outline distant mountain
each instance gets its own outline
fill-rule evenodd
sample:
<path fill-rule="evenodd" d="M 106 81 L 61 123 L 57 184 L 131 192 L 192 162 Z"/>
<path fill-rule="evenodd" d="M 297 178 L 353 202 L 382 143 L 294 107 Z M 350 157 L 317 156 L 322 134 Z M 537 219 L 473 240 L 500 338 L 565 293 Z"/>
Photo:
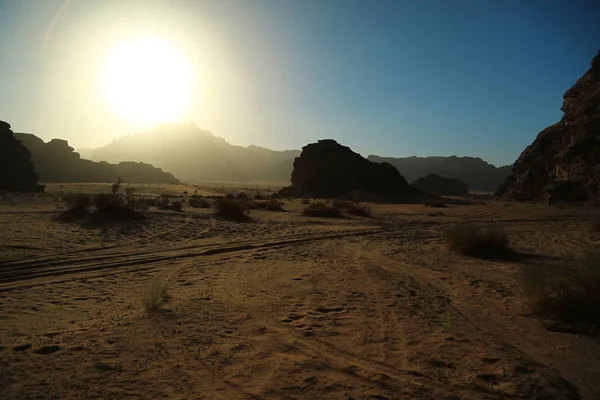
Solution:
<path fill-rule="evenodd" d="M 202 130 L 193 124 L 162 124 L 149 131 L 117 139 L 105 146 L 92 150 L 84 150 L 85 156 L 92 160 L 112 162 L 129 161 L 143 161 L 172 172 L 179 179 L 220 182 L 238 182 L 259 181 L 283 183 L 290 182 L 294 159 L 301 154 L 298 150 L 283 151 L 275 151 L 255 146 L 244 147 L 233 145 L 207 131 Z"/>
<path fill-rule="evenodd" d="M 422 177 L 432 174 L 436 174 L 445 177 L 458 179 L 467 184 L 470 190 L 491 191 L 495 191 L 500 184 L 510 175 L 512 166 L 497 167 L 486 162 L 480 158 L 451 156 L 449 157 L 411 157 L 401 158 L 381 157 L 374 155 L 369 155 L 368 160 L 375 162 L 386 162 L 396 167 L 399 171 L 410 183 Z"/>
<path fill-rule="evenodd" d="M 54 139 L 47 143 L 33 134 L 21 133 L 15 133 L 14 137 L 22 143 L 29 151 L 36 170 L 42 182 L 113 182 L 120 176 L 125 182 L 146 183 L 178 183 L 179 181 L 171 174 L 147 164 L 132 162 L 122 162 L 118 164 L 111 164 L 104 162 L 97 162 L 81 159 L 79 154 L 75 152 L 73 148 L 69 146 L 67 141 L 59 139 Z"/>

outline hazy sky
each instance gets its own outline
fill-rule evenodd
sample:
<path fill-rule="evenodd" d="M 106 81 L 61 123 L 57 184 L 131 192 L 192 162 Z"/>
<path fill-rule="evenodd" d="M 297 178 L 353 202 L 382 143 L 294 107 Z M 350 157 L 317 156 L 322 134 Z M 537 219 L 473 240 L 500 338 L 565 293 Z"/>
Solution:
<path fill-rule="evenodd" d="M 501 0 L 215 0 L 211 1 L 93 0 L 0 0 L 0 119 L 9 122 L 15 131 L 35 133 L 46 141 L 56 137 L 67 139 L 76 148 L 102 146 L 115 138 L 147 129 L 159 117 L 155 110 L 143 108 L 149 98 L 179 111 L 175 121 L 193 122 L 236 145 L 254 144 L 275 149 L 293 149 L 321 138 L 334 138 L 364 155 L 400 156 L 457 155 L 479 156 L 497 165 L 512 163 L 543 128 L 561 119 L 562 94 L 585 72 L 600 46 L 600 1 Z M 157 52 L 162 60 L 133 60 L 131 54 L 108 73 L 107 61 L 115 58 L 125 43 L 147 39 L 158 40 L 169 50 Z M 134 72 L 143 117 L 137 118 L 117 109 L 118 103 L 126 107 L 132 93 L 118 91 L 133 79 L 119 77 L 120 68 Z M 169 77 L 152 75 L 171 54 L 176 54 L 177 61 L 191 76 L 178 72 Z"/>

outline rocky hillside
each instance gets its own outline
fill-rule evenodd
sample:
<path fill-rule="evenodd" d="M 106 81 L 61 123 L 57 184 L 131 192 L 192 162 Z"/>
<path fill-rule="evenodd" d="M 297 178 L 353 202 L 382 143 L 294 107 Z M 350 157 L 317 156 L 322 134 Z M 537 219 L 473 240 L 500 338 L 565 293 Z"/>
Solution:
<path fill-rule="evenodd" d="M 14 137 L 10 124 L 0 120 L 0 192 L 29 192 L 43 190 L 43 187 L 38 185 L 38 175 L 33 164 L 30 151 Z"/>
<path fill-rule="evenodd" d="M 426 193 L 444 196 L 463 196 L 469 194 L 469 189 L 467 184 L 457 179 L 443 177 L 436 174 L 431 174 L 429 175 L 418 179 L 412 183 L 412 186 Z"/>
<path fill-rule="evenodd" d="M 148 183 L 176 183 L 180 182 L 172 175 L 148 164 L 131 162 L 124 162 L 117 164 L 111 164 L 104 162 L 99 163 L 87 160 L 81 159 L 79 154 L 64 140 L 54 139 L 47 143 L 35 135 L 23 133 L 15 133 L 15 138 L 22 143 L 30 151 L 32 159 L 41 181 L 46 182 L 113 182 L 120 176 L 125 182 Z"/>
<path fill-rule="evenodd" d="M 334 197 L 345 197 L 365 199 L 422 201 L 423 193 L 409 185 L 405 178 L 392 165 L 385 163 L 376 163 L 369 161 L 347 147 L 338 144 L 335 140 L 327 139 L 303 147 L 301 155 L 295 159 L 291 176 L 292 186 L 281 190 L 282 195 L 323 198 Z"/>
<path fill-rule="evenodd" d="M 84 156 L 95 161 L 117 162 L 124 161 L 143 161 L 171 172 L 180 179 L 219 182 L 233 182 L 266 181 L 282 183 L 289 182 L 294 158 L 299 155 L 300 151 L 275 151 L 255 146 L 244 147 L 231 145 L 222 138 L 216 137 L 208 131 L 202 130 L 193 124 L 162 124 L 147 132 L 121 138 L 101 148 L 85 151 Z"/>
<path fill-rule="evenodd" d="M 534 142 L 523 151 L 516 163 L 512 173 L 497 191 L 497 195 L 520 200 L 545 199 L 550 202 L 559 201 L 583 201 L 591 199 L 598 199 L 600 193 L 598 184 L 600 177 L 600 50 L 591 63 L 591 68 L 563 95 L 564 101 L 561 109 L 564 113 L 562 120 L 540 132 Z"/>
<path fill-rule="evenodd" d="M 374 155 L 369 155 L 368 160 L 375 162 L 386 162 L 397 168 L 400 172 L 409 182 L 413 182 L 418 179 L 431 174 L 435 174 L 446 177 L 458 179 L 467 184 L 470 190 L 489 191 L 495 191 L 498 187 L 506 178 L 510 174 L 511 168 L 510 166 L 497 167 L 484 161 L 480 158 L 451 156 L 447 157 L 409 157 L 401 158 L 381 157 Z"/>

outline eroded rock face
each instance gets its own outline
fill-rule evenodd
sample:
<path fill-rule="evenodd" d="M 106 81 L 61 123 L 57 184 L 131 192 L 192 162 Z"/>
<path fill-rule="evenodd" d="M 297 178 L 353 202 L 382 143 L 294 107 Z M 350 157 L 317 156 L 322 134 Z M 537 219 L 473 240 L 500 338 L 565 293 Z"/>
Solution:
<path fill-rule="evenodd" d="M 31 160 L 31 154 L 27 148 L 19 141 L 15 138 L 9 123 L 0 120 L 0 192 L 30 192 L 43 190 L 43 186 L 38 186 L 38 176 Z"/>
<path fill-rule="evenodd" d="M 400 197 L 421 197 L 422 193 L 409 185 L 404 177 L 392 165 L 385 163 L 375 163 L 367 160 L 347 147 L 340 145 L 335 140 L 327 139 L 303 147 L 301 155 L 295 159 L 293 172 L 291 176 L 292 186 L 283 190 L 288 195 L 310 197 L 341 197 L 355 195 L 374 196 L 389 200 L 396 199 Z"/>
<path fill-rule="evenodd" d="M 418 179 L 412 183 L 412 186 L 427 193 L 443 196 L 462 196 L 470 194 L 467 184 L 457 179 L 443 177 L 436 174 L 431 174 Z"/>
<path fill-rule="evenodd" d="M 564 95 L 562 110 L 564 115 L 561 121 L 540 132 L 534 142 L 525 149 L 515 164 L 511 176 L 497 189 L 497 195 L 520 200 L 528 200 L 545 199 L 549 202 L 597 200 L 599 196 L 600 162 L 600 50 L 591 63 L 591 67 Z"/>

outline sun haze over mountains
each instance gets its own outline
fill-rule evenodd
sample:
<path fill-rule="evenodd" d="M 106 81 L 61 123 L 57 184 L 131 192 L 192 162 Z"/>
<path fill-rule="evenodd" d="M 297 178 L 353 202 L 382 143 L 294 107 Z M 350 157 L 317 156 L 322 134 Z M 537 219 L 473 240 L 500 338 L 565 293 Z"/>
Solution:
<path fill-rule="evenodd" d="M 254 145 L 277 150 L 296 149 L 324 137 L 333 138 L 362 153 L 393 157 L 424 156 L 477 156 L 497 166 L 512 164 L 537 132 L 560 118 L 560 97 L 586 69 L 597 48 L 600 30 L 597 20 L 600 7 L 592 2 L 535 2 L 507 1 L 495 4 L 479 1 L 379 1 L 375 7 L 371 2 L 350 0 L 308 1 L 170 1 L 136 0 L 124 1 L 33 0 L 27 1 L 0 1 L 0 42 L 4 56 L 0 60 L 0 74 L 3 78 L 0 105 L 3 120 L 9 121 L 16 131 L 33 133 L 47 142 L 54 138 L 66 139 L 74 148 L 98 148 L 124 136 L 142 132 L 163 123 L 193 123 L 238 146 Z"/>

